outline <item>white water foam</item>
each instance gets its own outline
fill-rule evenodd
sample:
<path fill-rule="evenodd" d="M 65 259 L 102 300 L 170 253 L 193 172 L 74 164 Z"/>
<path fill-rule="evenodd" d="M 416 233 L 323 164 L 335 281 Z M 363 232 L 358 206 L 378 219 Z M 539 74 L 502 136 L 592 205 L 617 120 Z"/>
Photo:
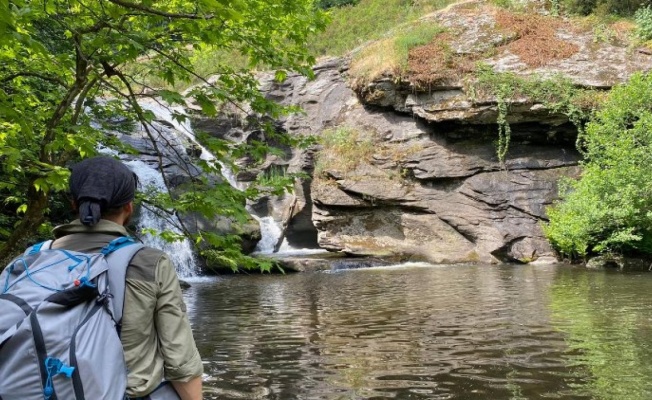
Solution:
<path fill-rule="evenodd" d="M 179 277 L 183 279 L 193 278 L 198 276 L 198 267 L 194 255 L 190 241 L 187 239 L 171 242 L 167 242 L 157 235 L 145 234 L 141 237 L 145 245 L 162 250 L 170 257 Z M 139 160 L 124 162 L 138 177 L 143 188 L 151 189 L 158 192 L 167 190 L 162 174 L 158 170 Z M 177 216 L 172 215 L 169 217 L 171 221 L 158 215 L 143 205 L 140 211 L 138 227 L 152 229 L 158 232 L 165 231 L 171 231 L 180 235 L 181 230 L 174 224 L 178 222 Z"/>

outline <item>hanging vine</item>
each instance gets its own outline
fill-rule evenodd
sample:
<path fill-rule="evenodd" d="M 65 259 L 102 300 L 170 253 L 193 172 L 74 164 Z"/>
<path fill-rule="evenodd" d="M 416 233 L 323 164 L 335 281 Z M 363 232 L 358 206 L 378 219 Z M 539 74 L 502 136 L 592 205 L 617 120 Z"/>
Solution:
<path fill-rule="evenodd" d="M 507 119 L 509 104 L 511 97 L 509 93 L 511 88 L 507 85 L 501 85 L 498 89 L 496 96 L 498 115 L 497 117 L 498 131 L 497 156 L 500 163 L 504 165 L 505 158 L 508 151 L 511 138 L 511 128 Z"/>
<path fill-rule="evenodd" d="M 476 81 L 469 91 L 471 97 L 475 100 L 481 95 L 495 98 L 497 111 L 498 138 L 496 144 L 496 154 L 500 163 L 504 165 L 511 141 L 512 131 L 508 119 L 511 104 L 518 98 L 526 99 L 533 104 L 541 104 L 551 113 L 557 113 L 565 115 L 571 123 L 575 125 L 578 131 L 578 135 L 576 144 L 579 152 L 583 153 L 582 145 L 584 125 L 588 118 L 599 106 L 604 97 L 602 92 L 592 89 L 579 88 L 568 79 L 561 76 L 556 76 L 544 78 L 536 76 L 524 77 L 518 76 L 512 73 L 497 73 L 488 65 L 479 65 L 477 69 Z"/>

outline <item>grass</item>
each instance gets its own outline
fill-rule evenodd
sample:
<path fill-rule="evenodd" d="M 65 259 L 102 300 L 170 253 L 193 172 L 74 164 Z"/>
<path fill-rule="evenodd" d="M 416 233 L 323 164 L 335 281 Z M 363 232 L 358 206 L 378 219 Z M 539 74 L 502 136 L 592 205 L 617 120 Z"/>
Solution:
<path fill-rule="evenodd" d="M 316 57 L 329 55 L 334 56 L 341 56 L 370 41 L 381 39 L 391 30 L 401 25 L 412 21 L 428 13 L 442 8 L 455 2 L 454 0 L 361 0 L 357 5 L 335 8 L 330 11 L 331 17 L 331 22 L 324 31 L 316 35 L 309 45 L 311 51 Z"/>
<path fill-rule="evenodd" d="M 350 127 L 343 126 L 338 128 L 324 131 L 319 137 L 319 141 L 322 146 L 321 150 L 318 154 L 315 166 L 315 176 L 321 176 L 328 170 L 336 170 L 343 174 L 347 174 L 354 171 L 361 162 L 369 161 L 374 154 L 376 145 L 375 134 L 372 132 L 363 131 Z"/>
<path fill-rule="evenodd" d="M 386 76 L 398 81 L 407 81 L 417 89 L 427 90 L 433 86 L 451 84 L 461 81 L 464 76 L 475 71 L 475 66 L 477 62 L 489 56 L 486 51 L 458 54 L 453 51 L 450 44 L 455 40 L 456 32 L 446 31 L 434 22 L 421 20 L 417 23 L 405 24 L 393 31 L 393 36 L 377 40 L 357 53 L 351 62 L 350 73 L 355 88 L 361 89 L 369 82 L 382 76 Z M 556 37 L 559 30 L 571 31 L 573 27 L 567 20 L 533 13 L 517 12 L 506 9 L 489 7 L 477 12 L 491 12 L 495 14 L 496 25 L 493 29 L 504 37 L 504 42 L 489 51 L 498 52 L 506 50 L 518 56 L 520 60 L 530 67 L 539 67 L 570 57 L 579 50 L 579 46 Z"/>
<path fill-rule="evenodd" d="M 403 26 L 401 30 L 392 37 L 377 41 L 366 47 L 355 56 L 350 67 L 350 74 L 354 79 L 354 85 L 357 86 L 373 80 L 385 74 L 391 75 L 399 79 L 407 74 L 409 69 L 409 54 L 411 49 L 430 43 L 440 34 L 444 32 L 443 28 L 431 21 L 424 21 L 416 24 Z"/>

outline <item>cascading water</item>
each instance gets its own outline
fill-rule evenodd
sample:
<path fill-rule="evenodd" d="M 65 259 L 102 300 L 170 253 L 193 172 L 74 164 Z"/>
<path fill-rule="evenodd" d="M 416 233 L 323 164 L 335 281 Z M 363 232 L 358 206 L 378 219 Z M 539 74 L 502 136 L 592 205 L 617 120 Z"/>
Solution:
<path fill-rule="evenodd" d="M 270 254 L 274 253 L 275 247 L 282 233 L 281 229 L 276 222 L 271 216 L 263 217 L 258 217 L 252 214 L 253 217 L 259 222 L 261 230 L 261 239 L 258 243 L 255 250 L 257 253 L 264 254 Z"/>
<path fill-rule="evenodd" d="M 182 122 L 174 118 L 174 115 L 187 115 L 183 108 L 176 106 L 172 107 L 163 105 L 160 101 L 153 99 L 143 99 L 139 103 L 143 109 L 151 111 L 155 116 L 155 120 L 163 122 L 159 133 L 166 136 L 167 141 L 178 139 L 179 133 L 195 146 L 201 149 L 200 158 L 207 161 L 217 161 L 221 166 L 221 171 L 224 178 L 233 187 L 239 190 L 244 190 L 229 167 L 220 162 L 204 147 L 199 144 L 196 139 L 188 117 Z M 326 251 L 321 249 L 298 249 L 292 248 L 285 239 L 276 253 L 275 248 L 282 234 L 282 230 L 277 222 L 271 216 L 259 217 L 252 215 L 261 225 L 261 239 L 257 246 L 255 253 L 269 255 L 288 255 L 320 253 Z M 175 265 L 180 276 L 196 276 L 196 264 L 192 255 L 190 243 L 186 241 L 169 244 L 159 238 L 153 237 L 147 240 L 153 240 L 152 246 L 166 250 L 165 246 L 179 246 L 179 248 L 169 249 L 167 253 L 175 253 Z M 143 173 L 142 182 L 146 181 L 161 191 L 166 189 L 160 172 L 144 163 L 134 161 L 132 167 L 137 174 Z M 162 230 L 166 229 L 175 231 L 175 227 L 148 210 L 143 210 L 146 219 L 141 222 L 141 226 Z M 159 229 L 157 224 L 161 224 Z"/>
<path fill-rule="evenodd" d="M 164 251 L 170 258 L 179 277 L 187 280 L 195 278 L 199 275 L 199 269 L 193 253 L 191 243 L 186 239 L 180 241 L 168 242 L 157 236 L 149 234 L 143 234 L 139 237 L 145 245 Z M 159 170 L 140 160 L 122 161 L 127 166 L 138 176 L 140 184 L 141 190 L 150 190 L 157 192 L 168 190 L 165 185 L 163 176 Z M 175 233 L 180 233 L 180 230 L 170 221 L 161 217 L 146 207 L 141 207 L 138 220 L 138 230 L 152 229 L 159 232 L 166 231 L 171 231 Z M 119 153 L 114 150 L 105 147 L 101 147 L 97 149 L 99 153 L 112 156 L 119 156 Z M 176 218 L 175 215 L 170 218 Z"/>
<path fill-rule="evenodd" d="M 191 243 L 187 239 L 171 242 L 164 241 L 161 237 L 145 233 L 142 237 L 143 243 L 148 246 L 159 249 L 167 253 L 173 263 L 180 278 L 188 279 L 198 276 L 198 269 L 192 249 Z M 142 161 L 136 160 L 124 163 L 138 176 L 141 186 L 147 190 L 162 191 L 167 190 L 164 181 L 163 177 L 160 172 Z M 165 218 L 161 217 L 146 207 L 142 206 L 140 210 L 138 225 L 140 229 L 152 229 L 159 232 L 164 231 L 171 231 L 175 233 L 181 233 L 180 229 Z M 170 218 L 176 218 L 175 215 Z"/>
<path fill-rule="evenodd" d="M 279 225 L 272 216 L 258 217 L 253 214 L 251 216 L 259 222 L 261 229 L 261 239 L 258 243 L 255 250 L 255 254 L 281 256 L 307 255 L 312 254 L 318 254 L 328 252 L 324 249 L 304 248 L 295 248 L 289 245 L 287 239 L 283 239 L 283 240 L 277 251 L 276 247 L 280 238 L 283 233 Z"/>
<path fill-rule="evenodd" d="M 190 123 L 190 119 L 184 109 L 179 106 L 165 106 L 158 101 L 151 99 L 144 99 L 139 103 L 141 107 L 152 112 L 159 120 L 163 120 L 169 124 L 178 132 L 182 134 L 195 146 L 201 150 L 200 159 L 208 161 L 215 161 L 215 156 L 197 141 L 193 130 Z M 221 167 L 222 175 L 232 187 L 242 190 L 243 189 L 230 169 L 224 164 L 218 161 Z M 182 122 L 174 118 L 175 114 L 187 117 Z"/>

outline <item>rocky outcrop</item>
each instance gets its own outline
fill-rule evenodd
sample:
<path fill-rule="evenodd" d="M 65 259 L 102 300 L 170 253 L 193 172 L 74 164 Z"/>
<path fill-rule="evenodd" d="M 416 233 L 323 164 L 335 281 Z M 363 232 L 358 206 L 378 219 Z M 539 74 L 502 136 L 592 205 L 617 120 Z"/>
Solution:
<path fill-rule="evenodd" d="M 112 132 L 123 144 L 132 148 L 133 152 L 119 155 L 124 162 L 139 161 L 145 164 L 137 173 L 152 174 L 160 173 L 164 181 L 164 186 L 153 188 L 160 191 L 167 190 L 173 198 L 190 189 L 198 191 L 199 177 L 205 173 L 196 165 L 202 153 L 201 147 L 187 135 L 191 132 L 187 126 L 173 119 L 171 113 L 173 111 L 182 112 L 173 108 L 163 106 L 160 102 L 153 99 L 142 99 L 140 105 L 154 114 L 155 118 L 147 129 L 139 125 L 134 129 L 124 129 Z M 260 227 L 253 218 L 243 224 L 226 217 L 210 220 L 197 213 L 180 213 L 177 214 L 185 230 L 193 234 L 203 231 L 211 232 L 220 235 L 239 235 L 242 250 L 246 253 L 252 253 L 261 237 Z M 208 178 L 208 185 L 223 181 L 221 177 L 215 175 Z M 140 190 L 152 190 L 141 182 Z M 137 213 L 136 224 L 140 213 Z"/>
<path fill-rule="evenodd" d="M 270 75 L 261 76 L 261 87 L 268 98 L 303 108 L 304 113 L 290 116 L 278 122 L 280 128 L 293 135 L 328 136 L 336 128 L 358 133 L 358 141 L 349 143 L 349 162 L 342 161 L 342 154 L 323 157 L 330 149 L 315 147 L 307 152 L 292 148 L 285 160 L 274 160 L 288 171 L 308 173 L 312 178 L 297 183 L 295 194 L 277 200 L 274 207 L 265 198 L 255 207 L 262 214 L 275 214 L 278 221 L 287 225 L 286 232 L 291 243 L 315 237 L 319 247 L 354 255 L 443 263 L 516 261 L 533 262 L 555 261 L 555 254 L 543 235 L 541 226 L 546 220 L 546 208 L 557 199 L 557 183 L 561 177 L 578 177 L 580 156 L 575 149 L 576 129 L 563 112 L 555 111 L 525 95 L 514 95 L 508 101 L 508 121 L 511 127 L 511 145 L 503 163 L 496 156 L 498 101 L 494 93 L 479 93 L 473 85 L 476 74 L 471 70 L 423 84 L 423 74 L 420 81 L 386 71 L 370 80 L 362 79 L 350 70 L 351 59 L 326 59 L 315 68 L 315 79 L 310 81 L 301 76 L 290 76 L 280 84 Z M 495 73 L 508 72 L 525 77 L 563 76 L 583 87 L 605 89 L 625 80 L 634 72 L 652 68 L 652 57 L 616 41 L 598 42 L 589 30 L 573 30 L 571 22 L 551 23 L 554 39 L 569 44 L 565 58 L 533 65 L 519 58 L 518 47 L 507 46 L 523 37 L 519 32 L 506 32 L 498 25 L 502 12 L 477 1 L 468 1 L 425 18 L 446 27 L 449 33 L 447 47 L 456 63 L 463 57 L 490 66 Z"/>
<path fill-rule="evenodd" d="M 649 258 L 635 257 L 627 257 L 619 255 L 611 255 L 607 254 L 607 255 L 598 256 L 590 259 L 586 264 L 586 268 L 596 270 L 614 270 L 632 272 L 645 272 L 652 271 L 652 262 Z"/>

